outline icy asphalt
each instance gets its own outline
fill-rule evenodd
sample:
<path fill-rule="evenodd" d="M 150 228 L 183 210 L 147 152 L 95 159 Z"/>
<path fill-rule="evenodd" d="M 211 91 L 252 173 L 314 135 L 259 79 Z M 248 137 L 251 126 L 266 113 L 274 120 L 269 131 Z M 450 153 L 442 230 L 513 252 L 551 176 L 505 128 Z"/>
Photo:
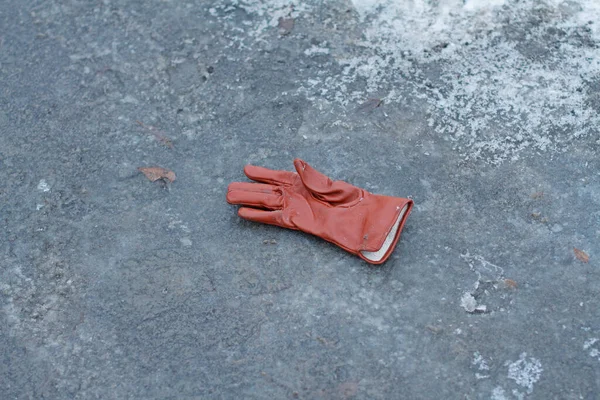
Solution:
<path fill-rule="evenodd" d="M 599 399 L 600 391 L 600 3 L 594 0 L 309 1 L 292 4 L 286 1 L 112 0 L 0 0 L 0 398 L 5 399 L 494 399 Z M 416 204 L 391 260 L 376 268 L 324 241 L 297 232 L 241 221 L 224 199 L 228 182 L 242 180 L 245 163 L 291 170 L 294 157 L 301 157 L 325 173 L 376 193 L 412 197 Z M 159 166 L 175 171 L 178 180 L 168 185 L 149 181 L 136 168 Z"/>

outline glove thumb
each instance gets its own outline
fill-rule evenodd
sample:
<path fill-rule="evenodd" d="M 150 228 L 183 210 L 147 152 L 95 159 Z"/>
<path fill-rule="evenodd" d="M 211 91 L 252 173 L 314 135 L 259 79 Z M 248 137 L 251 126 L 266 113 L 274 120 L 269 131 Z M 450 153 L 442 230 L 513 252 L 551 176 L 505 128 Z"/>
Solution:
<path fill-rule="evenodd" d="M 294 166 L 301 179 L 303 184 L 316 198 L 334 205 L 341 205 L 349 203 L 359 199 L 361 195 L 361 189 L 342 181 L 333 181 L 325 175 L 319 172 L 304 161 L 300 159 L 294 159 Z"/>

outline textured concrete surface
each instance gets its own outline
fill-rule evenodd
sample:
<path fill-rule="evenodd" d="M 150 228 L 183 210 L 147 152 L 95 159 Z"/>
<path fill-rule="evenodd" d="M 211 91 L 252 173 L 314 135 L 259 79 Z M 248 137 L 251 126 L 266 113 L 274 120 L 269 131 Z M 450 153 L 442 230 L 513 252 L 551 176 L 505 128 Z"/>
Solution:
<path fill-rule="evenodd" d="M 285 1 L 115 0 L 1 0 L 0 9 L 0 391 L 2 399 L 185 399 L 190 398 L 257 399 L 600 399 L 600 116 L 600 7 L 595 0 L 345 1 L 289 3 Z M 293 157 L 301 157 L 329 175 L 377 193 L 412 197 L 416 205 L 393 257 L 381 267 L 372 267 L 328 243 L 301 233 L 241 221 L 224 199 L 227 183 L 244 179 L 242 169 L 246 163 L 291 170 Z M 177 173 L 177 181 L 168 185 L 148 181 L 136 168 L 160 165 Z M 590 256 L 587 263 L 575 257 L 575 247 Z"/>

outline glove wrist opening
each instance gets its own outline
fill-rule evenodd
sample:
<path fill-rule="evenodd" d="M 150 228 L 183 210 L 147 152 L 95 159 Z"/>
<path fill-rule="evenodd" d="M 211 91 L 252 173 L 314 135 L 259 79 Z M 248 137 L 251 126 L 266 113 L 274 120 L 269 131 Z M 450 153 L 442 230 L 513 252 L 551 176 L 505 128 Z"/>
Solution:
<path fill-rule="evenodd" d="M 398 215 L 396 220 L 392 226 L 383 243 L 381 248 L 378 250 L 373 252 L 365 251 L 361 251 L 360 253 L 366 260 L 370 262 L 377 263 L 381 262 L 388 254 L 391 247 L 395 244 L 396 240 L 395 240 L 399 233 L 399 229 L 406 213 L 409 208 L 409 204 L 406 204 L 403 208 Z"/>

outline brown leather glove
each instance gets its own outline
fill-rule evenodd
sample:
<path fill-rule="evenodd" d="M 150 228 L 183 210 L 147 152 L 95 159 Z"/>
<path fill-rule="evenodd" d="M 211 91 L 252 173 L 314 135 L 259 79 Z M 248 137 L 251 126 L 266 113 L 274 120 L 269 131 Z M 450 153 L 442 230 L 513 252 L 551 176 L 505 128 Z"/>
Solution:
<path fill-rule="evenodd" d="M 295 159 L 294 163 L 297 173 L 273 170 L 249 165 L 244 168 L 245 174 L 251 179 L 260 183 L 233 182 L 228 186 L 227 203 L 251 206 L 239 208 L 238 215 L 243 218 L 249 220 L 301 231 L 315 235 L 333 243 L 373 264 L 382 264 L 390 256 L 400 236 L 400 233 L 413 205 L 412 200 L 404 198 L 376 195 L 342 181 L 332 181 L 300 159 Z"/>

